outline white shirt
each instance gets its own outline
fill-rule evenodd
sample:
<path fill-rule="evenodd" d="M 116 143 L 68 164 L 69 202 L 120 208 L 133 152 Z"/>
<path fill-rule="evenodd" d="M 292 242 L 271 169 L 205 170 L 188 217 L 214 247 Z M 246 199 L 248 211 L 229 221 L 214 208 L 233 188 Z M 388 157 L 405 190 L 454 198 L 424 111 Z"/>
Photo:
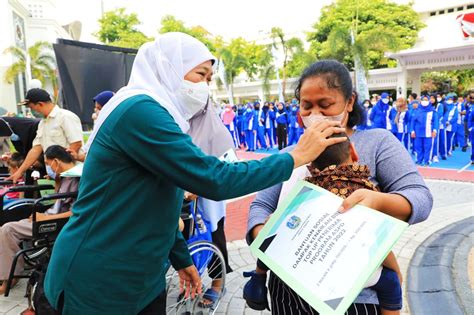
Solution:
<path fill-rule="evenodd" d="M 83 142 L 82 127 L 81 122 L 78 116 L 72 112 L 61 108 L 56 105 L 48 116 L 48 117 L 41 119 L 40 123 L 39 123 L 36 136 L 33 142 L 33 146 L 41 145 L 43 152 L 51 145 L 59 145 L 65 148 L 69 147 L 71 143 L 78 142 Z"/>

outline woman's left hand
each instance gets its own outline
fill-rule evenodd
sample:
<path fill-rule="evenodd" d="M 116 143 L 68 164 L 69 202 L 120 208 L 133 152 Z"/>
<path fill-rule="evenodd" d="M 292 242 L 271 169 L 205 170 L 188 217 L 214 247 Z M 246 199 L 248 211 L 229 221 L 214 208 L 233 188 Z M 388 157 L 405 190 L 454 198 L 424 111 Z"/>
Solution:
<path fill-rule="evenodd" d="M 191 294 L 191 298 L 195 299 L 196 293 L 201 296 L 202 292 L 202 286 L 201 279 L 197 270 L 195 266 L 191 264 L 191 266 L 178 270 L 179 279 L 180 287 L 180 292 L 185 292 L 185 298 L 188 298 Z"/>
<path fill-rule="evenodd" d="M 342 204 L 338 210 L 341 213 L 348 211 L 356 205 L 362 205 L 380 211 L 380 205 L 383 204 L 383 200 L 384 194 L 376 191 L 365 189 L 358 189 L 345 199 Z"/>

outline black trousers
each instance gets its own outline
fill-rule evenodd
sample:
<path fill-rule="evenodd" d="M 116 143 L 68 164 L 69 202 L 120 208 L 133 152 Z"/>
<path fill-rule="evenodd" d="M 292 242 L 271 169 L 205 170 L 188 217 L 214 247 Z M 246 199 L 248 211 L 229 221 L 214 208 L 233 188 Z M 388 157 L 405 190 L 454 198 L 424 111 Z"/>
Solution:
<path fill-rule="evenodd" d="M 137 314 L 140 315 L 157 315 L 166 314 L 166 290 L 164 290 L 160 295 L 141 311 Z"/>
<path fill-rule="evenodd" d="M 281 150 L 287 146 L 287 126 L 284 124 L 277 124 L 277 132 L 278 146 L 279 150 Z"/>
<path fill-rule="evenodd" d="M 136 315 L 159 315 L 166 314 L 166 290 L 162 290 L 164 291 L 159 295 L 147 306 L 141 311 Z M 58 315 L 62 314 L 62 310 L 64 305 L 64 296 L 62 293 L 59 299 L 59 309 L 56 313 L 52 313 L 49 315 Z"/>
<path fill-rule="evenodd" d="M 226 239 L 224 231 L 224 227 L 225 217 L 224 217 L 218 222 L 216 231 L 212 232 L 212 240 L 213 244 L 217 246 L 221 252 L 223 256 L 225 262 L 226 268 L 226 274 L 233 271 L 229 264 L 228 259 L 228 253 L 226 243 Z M 214 278 L 214 279 L 222 277 L 222 271 L 220 267 L 213 268 L 214 264 L 217 263 L 217 258 L 214 254 L 208 266 L 212 269 L 208 271 L 210 277 Z"/>
<path fill-rule="evenodd" d="M 293 314 L 294 315 L 318 315 L 320 314 L 301 298 L 297 294 L 272 272 L 270 272 L 269 287 L 271 303 L 272 314 L 281 315 Z M 379 305 L 370 304 L 353 303 L 346 312 L 345 315 L 377 315 L 381 314 Z"/>

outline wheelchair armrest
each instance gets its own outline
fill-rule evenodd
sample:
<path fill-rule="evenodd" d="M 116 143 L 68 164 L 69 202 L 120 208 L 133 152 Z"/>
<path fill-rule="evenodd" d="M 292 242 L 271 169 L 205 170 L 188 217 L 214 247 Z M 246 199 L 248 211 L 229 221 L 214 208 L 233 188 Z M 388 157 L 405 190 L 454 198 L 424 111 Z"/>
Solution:
<path fill-rule="evenodd" d="M 41 185 L 27 185 L 17 186 L 9 188 L 8 192 L 32 192 L 44 190 L 50 190 L 55 188 L 51 185 L 47 184 L 43 184 Z"/>
<path fill-rule="evenodd" d="M 76 191 L 74 192 L 69 192 L 50 194 L 48 195 L 38 199 L 35 202 L 35 204 L 37 204 L 43 201 L 53 200 L 69 198 L 77 198 L 78 194 L 78 192 Z"/>

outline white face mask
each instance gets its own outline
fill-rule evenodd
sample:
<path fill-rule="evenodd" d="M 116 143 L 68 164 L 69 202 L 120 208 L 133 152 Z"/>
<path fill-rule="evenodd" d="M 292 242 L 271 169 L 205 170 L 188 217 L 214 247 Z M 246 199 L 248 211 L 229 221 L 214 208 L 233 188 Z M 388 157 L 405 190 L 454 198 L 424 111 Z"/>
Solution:
<path fill-rule="evenodd" d="M 449 100 L 445 103 L 449 104 L 453 104 L 453 101 L 451 100 Z"/>
<path fill-rule="evenodd" d="M 429 105 L 429 101 L 421 101 L 421 105 L 425 107 Z"/>
<path fill-rule="evenodd" d="M 441 102 L 442 100 L 442 98 L 437 98 L 437 102 Z"/>
<path fill-rule="evenodd" d="M 341 114 L 333 116 L 317 115 L 309 114 L 311 115 L 305 116 L 301 116 L 304 126 L 307 128 L 311 127 L 314 124 L 318 122 L 325 121 L 333 121 L 342 122 L 344 119 L 346 114 L 345 107 L 343 111 Z"/>
<path fill-rule="evenodd" d="M 195 83 L 187 80 L 183 80 L 181 86 L 177 91 L 177 97 L 182 103 L 184 107 L 185 112 L 183 117 L 187 120 L 191 119 L 193 116 L 205 107 L 208 101 L 209 95 L 209 85 L 205 82 L 201 82 Z"/>
<path fill-rule="evenodd" d="M 389 99 L 388 98 L 384 98 L 383 100 L 382 98 L 382 102 L 385 104 L 388 104 L 389 103 Z"/>

